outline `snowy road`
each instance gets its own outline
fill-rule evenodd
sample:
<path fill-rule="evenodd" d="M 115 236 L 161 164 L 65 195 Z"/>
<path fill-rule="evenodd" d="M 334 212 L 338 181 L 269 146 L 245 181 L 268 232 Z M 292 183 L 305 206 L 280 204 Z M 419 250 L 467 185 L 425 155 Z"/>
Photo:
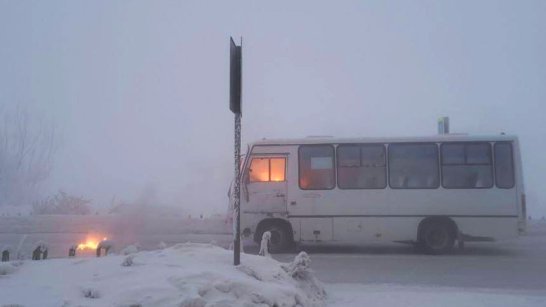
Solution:
<path fill-rule="evenodd" d="M 546 222 L 530 226 L 528 235 L 511 242 L 470 244 L 462 251 L 455 251 L 452 255 L 436 256 L 422 255 L 416 252 L 413 247 L 393 244 L 362 247 L 299 247 L 311 254 L 313 268 L 321 281 L 329 283 L 358 283 L 370 285 L 393 284 L 407 286 L 439 286 L 443 287 L 497 289 L 503 292 L 528 292 L 533 293 L 542 292 L 546 295 Z M 295 254 L 275 255 L 276 260 L 285 261 L 292 260 Z"/>

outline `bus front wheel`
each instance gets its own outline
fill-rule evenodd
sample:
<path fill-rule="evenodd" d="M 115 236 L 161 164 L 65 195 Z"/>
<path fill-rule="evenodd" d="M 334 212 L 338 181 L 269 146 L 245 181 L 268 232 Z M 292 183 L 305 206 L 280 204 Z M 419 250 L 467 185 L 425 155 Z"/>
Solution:
<path fill-rule="evenodd" d="M 425 224 L 421 230 L 419 243 L 424 252 L 428 254 L 433 254 L 435 255 L 448 253 L 453 248 L 455 240 L 455 236 L 449 224 L 445 223 L 437 222 L 430 222 Z"/>

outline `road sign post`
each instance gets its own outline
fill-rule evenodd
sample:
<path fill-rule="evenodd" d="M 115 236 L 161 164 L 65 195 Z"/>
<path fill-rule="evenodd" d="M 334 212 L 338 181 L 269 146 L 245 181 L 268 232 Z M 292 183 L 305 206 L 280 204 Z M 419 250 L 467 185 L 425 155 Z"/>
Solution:
<path fill-rule="evenodd" d="M 242 38 L 239 46 L 236 45 L 232 38 L 230 38 L 230 109 L 234 114 L 234 196 L 234 208 L 233 212 L 234 230 L 234 265 L 239 265 L 240 263 L 241 238 L 240 229 L 240 159 L 241 137 L 241 123 L 242 111 L 241 100 L 242 78 Z"/>

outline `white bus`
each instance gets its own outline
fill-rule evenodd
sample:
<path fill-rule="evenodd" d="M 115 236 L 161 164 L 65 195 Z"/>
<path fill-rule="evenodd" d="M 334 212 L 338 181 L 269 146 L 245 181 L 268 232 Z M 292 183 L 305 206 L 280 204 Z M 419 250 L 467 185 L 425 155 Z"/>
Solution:
<path fill-rule="evenodd" d="M 265 231 L 272 232 L 270 248 L 271 252 L 281 252 L 294 243 L 334 243 L 359 244 L 372 241 L 388 241 L 414 243 L 427 253 L 438 254 L 449 252 L 457 241 L 461 248 L 465 241 L 493 241 L 513 238 L 525 230 L 526 211 L 520 152 L 517 137 L 504 135 L 489 136 L 440 135 L 427 137 L 337 139 L 333 138 L 311 138 L 284 140 L 263 140 L 250 144 L 242 166 L 241 185 L 241 229 L 243 237 L 251 237 L 258 242 Z"/>

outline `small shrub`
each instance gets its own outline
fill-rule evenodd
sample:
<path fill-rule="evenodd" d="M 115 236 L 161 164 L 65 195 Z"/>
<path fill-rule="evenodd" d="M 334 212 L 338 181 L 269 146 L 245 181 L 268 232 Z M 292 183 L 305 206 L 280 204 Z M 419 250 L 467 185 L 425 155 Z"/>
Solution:
<path fill-rule="evenodd" d="M 100 298 L 100 294 L 98 290 L 97 289 L 89 288 L 84 288 L 83 290 L 82 288 L 82 293 L 85 298 L 89 298 L 94 299 Z"/>
<path fill-rule="evenodd" d="M 133 261 L 134 255 L 130 255 L 126 257 L 125 258 L 121 265 L 127 267 L 131 266 L 135 263 Z"/>

